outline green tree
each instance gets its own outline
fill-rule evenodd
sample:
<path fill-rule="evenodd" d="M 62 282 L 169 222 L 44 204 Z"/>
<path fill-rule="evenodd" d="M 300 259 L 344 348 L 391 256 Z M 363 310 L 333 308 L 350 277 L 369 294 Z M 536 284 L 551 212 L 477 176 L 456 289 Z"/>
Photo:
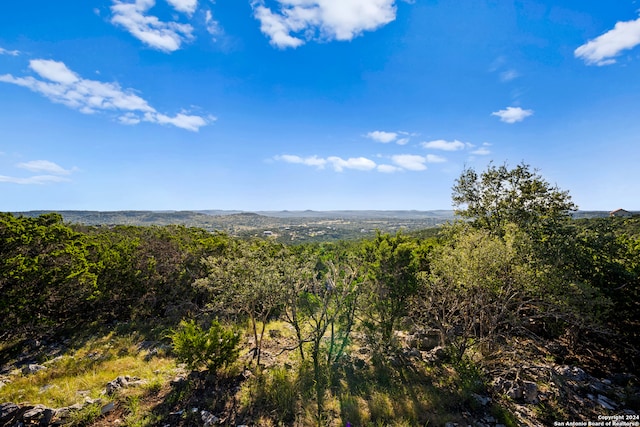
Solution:
<path fill-rule="evenodd" d="M 303 338 L 297 346 L 302 349 L 302 344 L 309 343 L 309 353 L 313 368 L 318 420 L 322 417 L 324 406 L 324 397 L 326 389 L 331 382 L 332 366 L 343 354 L 349 342 L 355 320 L 356 311 L 361 290 L 360 262 L 352 257 L 336 259 L 332 256 L 323 256 L 318 262 L 316 274 L 299 289 L 296 304 L 298 327 L 303 333 Z"/>
<path fill-rule="evenodd" d="M 423 277 L 419 297 L 414 299 L 414 320 L 425 329 L 435 329 L 440 333 L 441 345 L 451 346 L 455 351 L 457 359 L 461 361 L 471 342 L 480 345 L 485 349 L 491 349 L 500 335 L 512 332 L 521 326 L 520 321 L 524 313 L 534 312 L 536 276 L 527 259 L 519 253 L 520 240 L 528 238 L 515 227 L 508 227 L 503 238 L 491 235 L 488 231 L 470 228 L 466 226 L 456 227 L 448 242 L 434 249 L 430 265 L 431 273 Z"/>
<path fill-rule="evenodd" d="M 46 214 L 36 218 L 24 217 L 15 217 L 10 214 L 0 214 L 0 315 L 2 319 L 0 325 L 0 333 L 24 334 L 39 327 L 61 326 L 75 324 L 87 318 L 90 311 L 89 301 L 95 289 L 96 279 L 91 263 L 88 259 L 88 243 L 85 236 L 74 231 L 64 223 L 61 216 L 57 214 Z"/>
<path fill-rule="evenodd" d="M 234 239 L 219 256 L 208 256 L 204 261 L 208 273 L 206 277 L 196 280 L 193 285 L 198 291 L 208 293 L 209 308 L 218 313 L 236 317 L 246 316 L 249 320 L 254 340 L 254 358 L 259 366 L 264 334 L 268 323 L 282 305 L 285 297 L 284 287 L 287 282 L 282 275 L 281 263 L 286 261 L 286 248 L 281 245 L 267 241 L 257 240 L 249 242 Z"/>
<path fill-rule="evenodd" d="M 96 315 L 100 315 L 104 320 L 120 320 L 158 318 L 163 318 L 176 321 L 186 316 L 193 316 L 198 311 L 198 295 L 192 287 L 192 282 L 206 274 L 202 258 L 222 251 L 229 240 L 224 234 L 210 233 L 200 229 L 173 225 L 144 227 L 138 226 L 96 227 L 79 227 L 92 238 L 91 258 L 96 267 L 98 278 L 98 291 L 95 296 Z"/>
<path fill-rule="evenodd" d="M 364 323 L 371 341 L 386 346 L 392 343 L 393 332 L 401 319 L 407 315 L 410 300 L 416 293 L 418 289 L 418 272 L 420 264 L 418 256 L 419 246 L 416 241 L 399 232 L 394 236 L 378 232 L 375 239 L 364 243 L 364 256 L 368 272 L 366 283 L 367 290 L 366 319 Z"/>
<path fill-rule="evenodd" d="M 559 221 L 566 220 L 577 207 L 571 200 L 569 193 L 549 184 L 536 170 L 531 170 L 529 165 L 523 163 L 510 170 L 506 164 L 498 167 L 492 164 L 481 175 L 471 168 L 465 169 L 453 187 L 452 199 L 457 215 L 473 221 L 474 226 L 486 229 L 497 235 L 502 235 L 507 224 L 513 223 L 526 230 L 531 230 L 544 224 L 553 225 Z"/>

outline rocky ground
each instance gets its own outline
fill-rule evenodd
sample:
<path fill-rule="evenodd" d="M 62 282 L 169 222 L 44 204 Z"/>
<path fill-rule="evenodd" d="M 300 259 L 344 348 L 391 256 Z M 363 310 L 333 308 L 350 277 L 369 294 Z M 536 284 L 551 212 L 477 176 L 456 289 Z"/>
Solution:
<path fill-rule="evenodd" d="M 557 346 L 535 347 L 537 352 L 521 352 L 505 353 L 487 368 L 483 390 L 471 395 L 472 399 L 449 421 L 444 421 L 443 426 L 503 427 L 508 423 L 522 426 L 561 425 L 587 425 L 582 423 L 593 423 L 611 421 L 613 425 L 640 426 L 640 382 L 637 376 L 631 373 L 591 366 L 577 366 L 575 357 L 557 358 Z M 203 374 L 179 374 L 155 393 L 146 396 L 142 406 L 157 413 L 157 426 L 260 425 L 260 421 L 251 417 L 251 413 L 238 414 L 239 393 L 244 383 L 253 377 L 253 372 L 247 369 L 221 382 Z M 73 414 L 90 406 L 100 411 L 92 426 L 126 425 L 126 411 L 121 402 L 112 398 L 127 389 L 145 385 L 145 379 L 133 377 L 123 374 L 104 384 L 103 399 L 92 399 L 86 396 L 83 402 L 65 407 L 54 408 L 23 402 L 0 402 L 0 426 L 14 427 L 31 425 L 46 426 L 63 425 L 73 418 Z M 444 364 L 448 354 L 428 336 L 404 334 L 401 338 L 403 349 L 388 359 L 389 365 L 397 367 L 438 366 Z M 35 363 L 38 354 L 27 352 L 17 356 L 11 363 L 0 367 L 0 388 L 9 383 L 19 376 L 29 376 L 47 368 L 47 363 Z M 288 338 L 277 332 L 271 332 L 262 356 L 264 370 L 278 366 L 285 366 L 287 357 L 278 351 Z M 370 363 L 372 350 L 363 345 L 346 360 L 355 367 L 363 367 Z M 39 353 L 45 352 L 50 363 L 65 352 L 66 346 L 64 342 L 36 346 Z M 502 415 L 496 414 L 496 407 L 504 408 Z M 152 344 L 147 350 L 151 355 L 155 348 Z M 527 347 L 526 343 L 520 343 L 522 349 Z M 524 360 L 536 360 L 527 364 Z"/>

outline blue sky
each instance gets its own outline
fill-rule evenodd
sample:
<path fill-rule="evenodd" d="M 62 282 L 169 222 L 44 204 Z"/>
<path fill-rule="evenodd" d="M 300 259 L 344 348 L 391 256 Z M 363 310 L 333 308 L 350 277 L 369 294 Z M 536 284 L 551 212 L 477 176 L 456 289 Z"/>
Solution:
<path fill-rule="evenodd" d="M 0 207 L 2 211 L 85 209 L 89 210 L 240 209 L 244 210 L 451 209 L 451 187 L 465 166 L 483 170 L 490 163 L 531 164 L 550 182 L 569 192 L 581 210 L 640 209 L 640 17 L 638 1 L 567 0 L 563 1 L 433 0 L 97 0 L 93 2 L 13 0 L 0 5 Z"/>

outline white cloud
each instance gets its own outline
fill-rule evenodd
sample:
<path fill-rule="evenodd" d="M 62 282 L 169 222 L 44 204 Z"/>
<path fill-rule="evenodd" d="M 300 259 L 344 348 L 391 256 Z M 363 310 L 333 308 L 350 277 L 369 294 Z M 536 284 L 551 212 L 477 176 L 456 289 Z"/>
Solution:
<path fill-rule="evenodd" d="M 173 117 L 157 112 L 148 102 L 134 93 L 130 89 L 124 90 L 116 83 L 106 83 L 82 78 L 68 68 L 64 63 L 51 60 L 32 59 L 29 66 L 42 80 L 31 76 L 23 77 L 15 77 L 9 74 L 0 75 L 0 81 L 14 84 L 25 87 L 48 98 L 54 102 L 62 104 L 86 114 L 90 114 L 102 111 L 113 111 L 119 114 L 118 119 L 120 123 L 129 124 L 136 124 L 142 121 L 160 124 L 169 124 L 187 130 L 194 131 L 216 119 L 211 117 L 207 119 L 196 115 L 189 115 L 182 112 Z"/>
<path fill-rule="evenodd" d="M 499 117 L 501 121 L 507 123 L 512 124 L 521 121 L 528 117 L 534 114 L 533 110 L 524 110 L 519 107 L 507 107 L 506 109 L 497 111 L 492 113 L 491 115 Z"/>
<path fill-rule="evenodd" d="M 16 50 L 7 50 L 1 47 L 0 48 L 0 55 L 5 55 L 16 56 L 20 55 L 20 51 Z"/>
<path fill-rule="evenodd" d="M 70 175 L 73 171 L 65 169 L 57 164 L 46 160 L 36 160 L 23 163 L 19 163 L 17 167 L 28 170 L 35 173 L 43 172 L 51 174 L 60 175 Z"/>
<path fill-rule="evenodd" d="M 22 178 L 0 175 L 0 182 L 12 183 L 16 184 L 25 185 L 32 185 L 36 184 L 38 185 L 55 182 L 62 182 L 69 181 L 69 179 L 60 176 L 48 175 L 44 175 L 34 176 L 26 178 Z"/>
<path fill-rule="evenodd" d="M 314 166 L 320 169 L 324 169 L 325 165 L 330 164 L 336 172 L 341 172 L 347 169 L 353 169 L 366 171 L 368 170 L 375 169 L 377 165 L 374 161 L 363 157 L 352 157 L 345 160 L 345 159 L 336 156 L 332 156 L 325 159 L 317 156 L 303 157 L 290 154 L 284 154 L 279 156 L 275 156 L 274 159 L 282 162 L 298 164 L 309 166 Z"/>
<path fill-rule="evenodd" d="M 372 131 L 374 132 L 369 132 L 366 136 L 369 138 L 381 143 L 388 143 L 392 142 L 396 140 L 398 136 L 398 134 L 394 132 L 376 131 Z"/>
<path fill-rule="evenodd" d="M 327 161 L 326 159 L 323 159 L 316 156 L 315 155 L 310 157 L 304 158 L 294 155 L 290 155 L 284 154 L 286 155 L 276 156 L 275 159 L 289 163 L 297 164 L 301 164 L 309 166 L 313 166 L 317 167 L 321 169 L 326 165 Z"/>
<path fill-rule="evenodd" d="M 298 164 L 315 167 L 322 169 L 330 165 L 335 172 L 342 172 L 346 169 L 350 169 L 364 171 L 376 170 L 382 173 L 393 173 L 405 170 L 418 171 L 422 171 L 427 169 L 426 163 L 437 163 L 446 161 L 447 160 L 439 156 L 431 155 L 424 156 L 408 154 L 404 154 L 391 156 L 391 162 L 394 164 L 378 164 L 374 161 L 365 157 L 354 157 L 346 159 L 336 156 L 332 156 L 325 158 L 316 156 L 302 157 L 295 155 L 286 154 L 275 156 L 273 160 L 294 164 Z"/>
<path fill-rule="evenodd" d="M 195 115 L 190 115 L 179 113 L 175 116 L 171 117 L 160 113 L 154 112 L 152 113 L 144 113 L 144 120 L 148 122 L 163 124 L 170 124 L 176 127 L 192 131 L 198 131 L 200 127 L 206 126 L 209 122 L 202 117 Z"/>
<path fill-rule="evenodd" d="M 177 11 L 190 15 L 194 13 L 197 8 L 198 0 L 167 0 L 168 3 Z"/>
<path fill-rule="evenodd" d="M 346 169 L 350 169 L 366 171 L 371 170 L 376 168 L 377 164 L 373 161 L 364 157 L 360 157 L 344 159 L 336 156 L 331 156 L 325 159 L 314 155 L 305 158 L 295 155 L 286 154 L 273 157 L 275 160 L 290 163 L 316 167 L 322 170 L 327 165 L 331 165 L 335 171 L 342 172 Z"/>
<path fill-rule="evenodd" d="M 113 16 L 111 20 L 112 23 L 123 27 L 136 38 L 153 48 L 166 52 L 171 52 L 180 49 L 182 43 L 193 39 L 193 27 L 188 24 L 183 24 L 176 22 L 166 22 L 160 21 L 157 17 L 145 14 L 155 5 L 155 0 L 136 0 L 132 3 L 119 0 L 114 0 L 111 9 Z M 181 7 L 188 7 L 192 2 L 188 0 L 172 0 L 171 3 L 175 6 L 177 3 Z"/>
<path fill-rule="evenodd" d="M 432 140 L 434 141 L 422 142 L 421 144 L 424 148 L 441 150 L 446 151 L 456 151 L 464 149 L 467 144 L 457 140 L 452 141 L 440 140 Z"/>
<path fill-rule="evenodd" d="M 50 60 L 32 60 L 30 63 L 30 68 L 42 77 L 51 81 L 65 85 L 71 85 L 79 81 L 80 79 L 75 73 L 68 69 L 64 63 Z"/>
<path fill-rule="evenodd" d="M 401 154 L 403 155 L 395 155 L 391 157 L 393 163 L 400 167 L 404 169 L 415 171 L 420 171 L 428 169 L 425 163 L 427 162 L 427 158 L 419 155 Z"/>
<path fill-rule="evenodd" d="M 377 164 L 373 161 L 364 157 L 351 158 L 345 159 L 339 157 L 333 156 L 327 158 L 327 161 L 331 163 L 335 171 L 341 172 L 345 169 L 351 169 L 367 171 L 376 168 Z"/>
<path fill-rule="evenodd" d="M 617 56 L 624 50 L 632 49 L 640 44 L 640 18 L 632 21 L 617 22 L 613 29 L 586 43 L 578 47 L 574 52 L 575 57 L 583 59 L 588 65 L 608 65 L 617 62 L 613 58 Z"/>
<path fill-rule="evenodd" d="M 280 48 L 297 47 L 312 39 L 329 40 L 351 40 L 365 31 L 372 31 L 395 20 L 396 14 L 395 0 L 276 0 L 279 5 L 279 13 L 275 13 L 264 5 L 264 0 L 254 0 L 252 4 L 255 18 L 261 22 L 261 31 L 270 38 L 270 43 Z"/>
<path fill-rule="evenodd" d="M 274 13 L 263 5 L 254 5 L 254 15 L 261 23 L 260 28 L 262 32 L 270 37 L 270 43 L 280 48 L 297 47 L 305 43 L 304 41 L 289 34 L 290 31 L 294 31 L 301 30 L 305 26 L 300 26 L 294 27 L 295 22 L 288 22 L 287 19 Z"/>

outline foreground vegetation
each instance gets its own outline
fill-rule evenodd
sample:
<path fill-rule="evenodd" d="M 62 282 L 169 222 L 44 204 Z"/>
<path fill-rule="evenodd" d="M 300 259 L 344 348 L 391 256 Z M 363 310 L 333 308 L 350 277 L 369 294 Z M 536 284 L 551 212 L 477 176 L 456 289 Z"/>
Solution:
<path fill-rule="evenodd" d="M 640 218 L 571 219 L 574 205 L 567 193 L 551 186 L 525 164 L 512 168 L 491 166 L 481 174 L 469 169 L 455 182 L 453 200 L 463 221 L 442 227 L 439 234 L 378 234 L 372 238 L 347 242 L 286 245 L 270 239 L 242 239 L 182 226 L 84 226 L 65 223 L 57 213 L 31 218 L 0 214 L 0 402 L 41 404 L 53 408 L 76 406 L 65 420 L 72 425 L 373 425 L 444 425 L 448 422 L 537 426 L 564 420 L 593 420 L 596 415 L 640 410 L 638 386 L 640 299 Z M 126 375 L 125 386 L 110 391 L 106 384 Z M 45 367 L 33 373 L 18 370 L 31 364 Z M 607 380 L 594 392 L 595 379 Z"/>

